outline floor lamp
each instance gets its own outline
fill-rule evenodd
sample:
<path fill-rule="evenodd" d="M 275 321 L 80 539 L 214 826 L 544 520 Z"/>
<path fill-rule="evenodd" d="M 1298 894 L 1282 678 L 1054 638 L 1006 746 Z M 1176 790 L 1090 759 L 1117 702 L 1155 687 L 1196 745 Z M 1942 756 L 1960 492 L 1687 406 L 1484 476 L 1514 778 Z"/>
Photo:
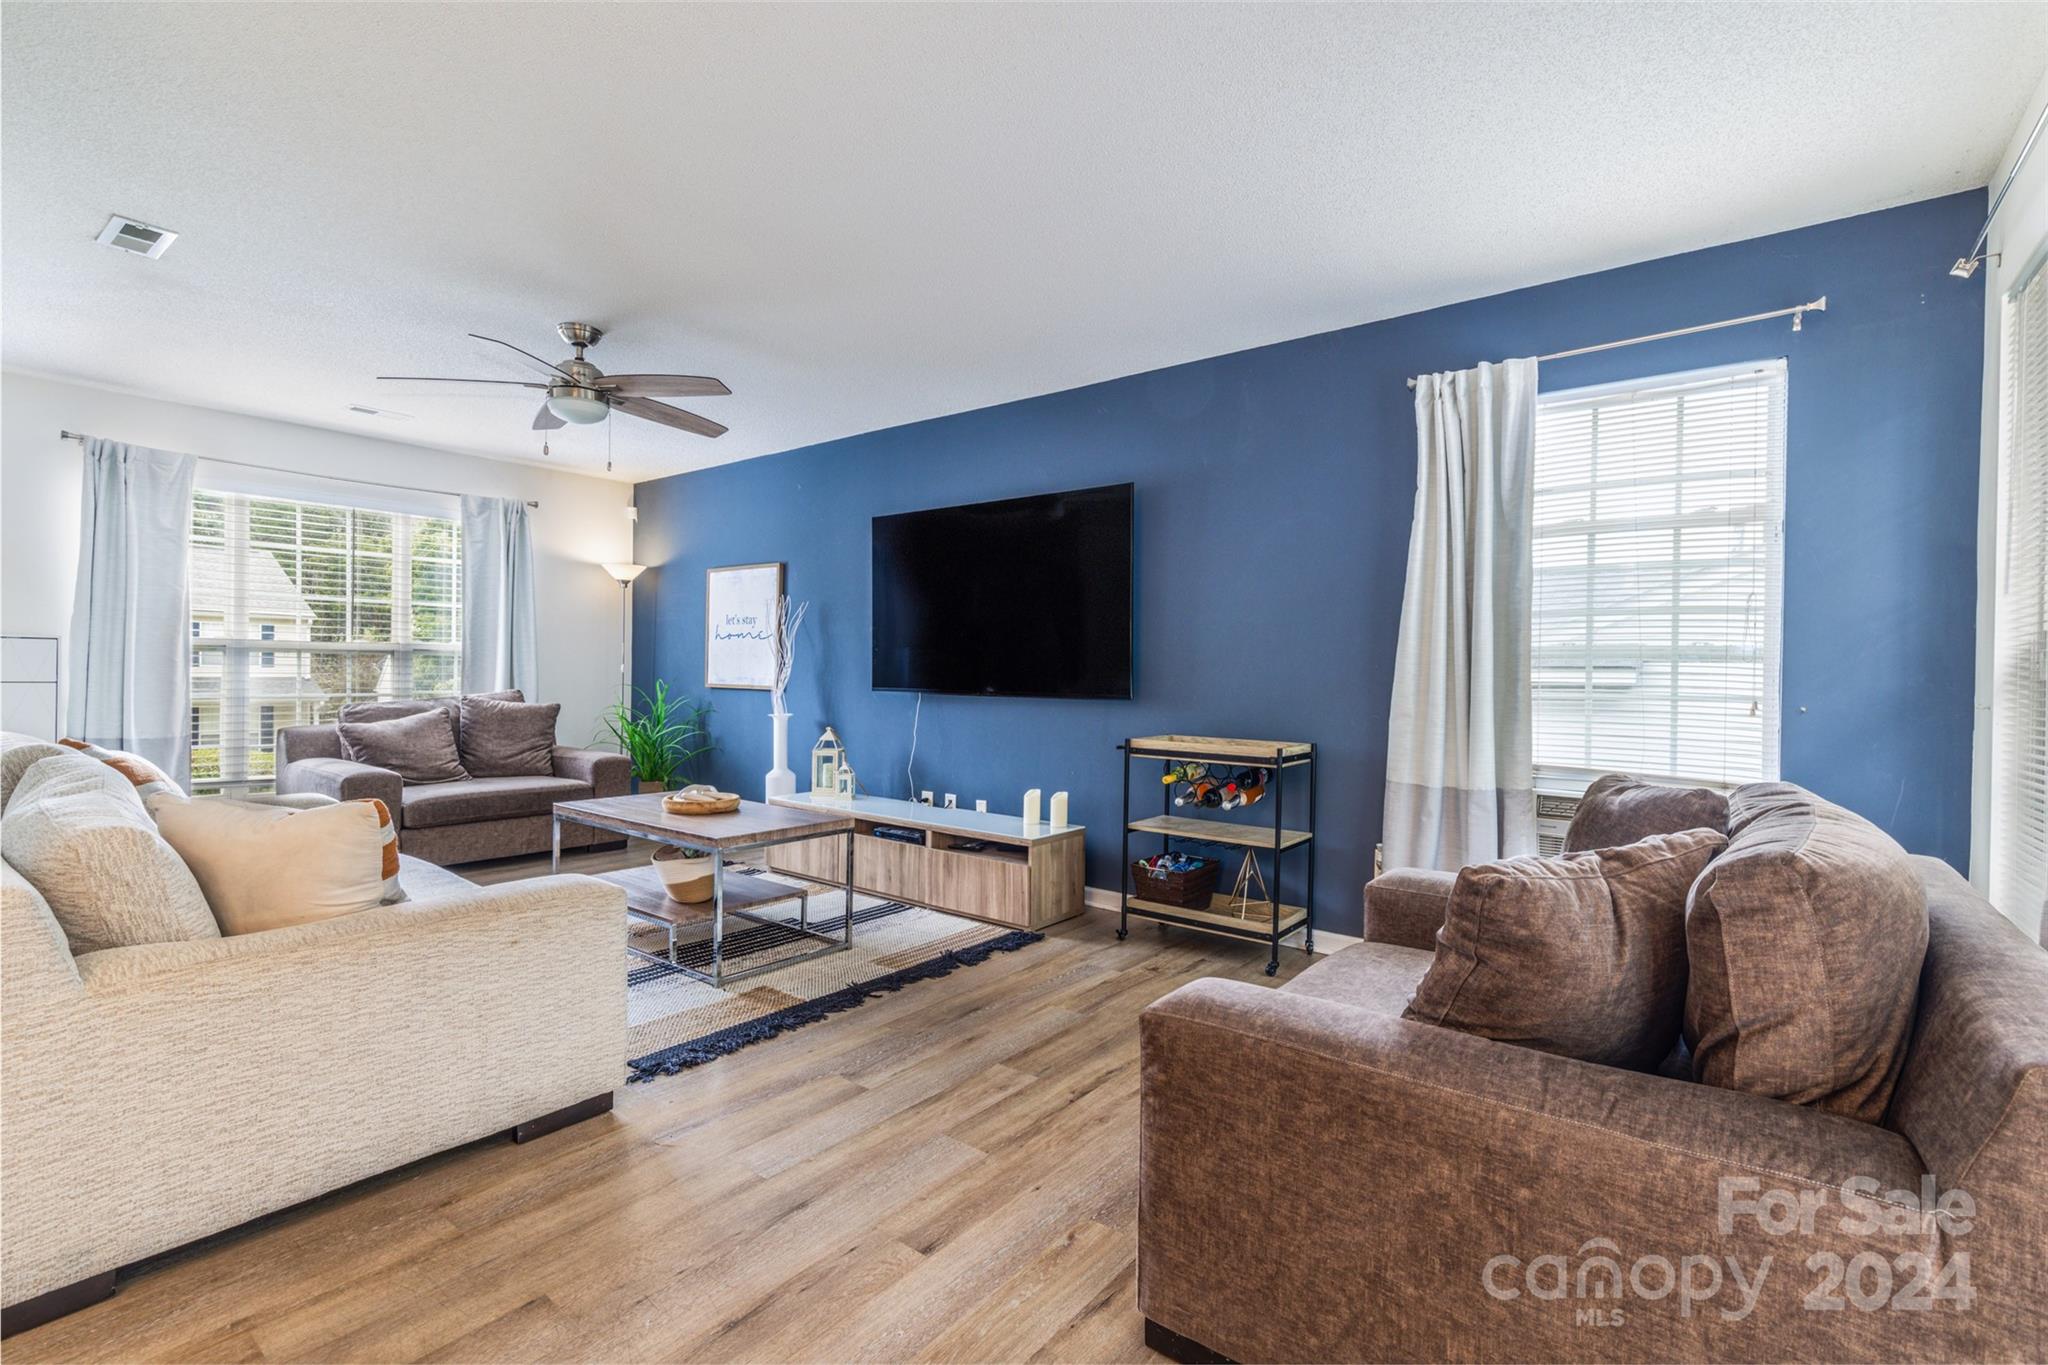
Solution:
<path fill-rule="evenodd" d="M 628 638 L 631 583 L 645 570 L 646 566 L 632 563 L 617 563 L 607 562 L 601 566 L 621 587 L 620 659 L 619 670 L 621 720 L 630 715 L 628 696 L 629 681 L 627 644 Z"/>

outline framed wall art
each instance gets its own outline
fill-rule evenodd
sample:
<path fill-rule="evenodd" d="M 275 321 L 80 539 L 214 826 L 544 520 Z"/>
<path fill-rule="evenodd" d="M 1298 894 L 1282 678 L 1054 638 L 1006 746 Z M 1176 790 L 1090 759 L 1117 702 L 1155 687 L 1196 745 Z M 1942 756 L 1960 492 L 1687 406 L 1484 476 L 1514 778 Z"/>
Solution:
<path fill-rule="evenodd" d="M 775 641 L 778 605 L 784 589 L 785 564 L 778 562 L 708 568 L 707 573 L 705 687 L 772 691 L 775 675 Z"/>

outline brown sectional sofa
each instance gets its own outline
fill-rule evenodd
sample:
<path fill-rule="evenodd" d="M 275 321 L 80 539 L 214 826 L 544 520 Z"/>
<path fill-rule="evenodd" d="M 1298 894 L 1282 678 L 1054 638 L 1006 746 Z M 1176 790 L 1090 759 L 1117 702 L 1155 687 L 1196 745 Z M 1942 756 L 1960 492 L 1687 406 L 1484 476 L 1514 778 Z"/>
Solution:
<path fill-rule="evenodd" d="M 438 864 L 449 865 L 542 852 L 552 847 L 552 806 L 557 802 L 628 794 L 632 785 L 631 761 L 625 755 L 581 748 L 555 747 L 551 775 L 472 778 L 458 781 L 408 784 L 394 771 L 348 760 L 337 725 L 281 727 L 276 736 L 277 790 L 284 793 L 313 792 L 341 799 L 380 798 L 398 821 L 401 852 Z M 563 848 L 580 848 L 615 842 L 614 835 L 572 824 L 562 831 Z M 456 710 L 457 697 L 412 702 L 374 703 L 376 717 L 441 707 Z"/>
<path fill-rule="evenodd" d="M 1392 872 L 1366 888 L 1366 942 L 1321 961 L 1278 990 L 1214 979 L 1169 994 L 1143 1016 L 1139 1294 L 1150 1343 L 1181 1360 L 1471 1360 L 2048 1359 L 2048 956 L 1939 860 L 1909 859 L 1927 897 L 1928 938 L 1906 1056 L 1881 1123 L 1697 1082 L 1669 1064 L 1658 1074 L 1605 1067 L 1400 1018 L 1427 967 L 1453 873 Z"/>

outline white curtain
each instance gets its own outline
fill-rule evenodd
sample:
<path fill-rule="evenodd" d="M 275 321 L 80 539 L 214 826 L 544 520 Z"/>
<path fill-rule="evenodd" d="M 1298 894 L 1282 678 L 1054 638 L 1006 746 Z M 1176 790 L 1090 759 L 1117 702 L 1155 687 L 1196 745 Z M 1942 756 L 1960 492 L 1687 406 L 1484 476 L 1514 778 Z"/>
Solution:
<path fill-rule="evenodd" d="M 1535 851 L 1530 664 L 1532 471 L 1538 364 L 1531 358 L 1418 378 L 1414 399 L 1418 438 L 1417 489 L 1393 686 L 1383 840 L 1387 866 L 1449 869 Z"/>
<path fill-rule="evenodd" d="M 529 511 L 523 501 L 464 495 L 461 500 L 461 544 L 462 690 L 467 693 L 519 688 L 529 702 L 537 699 L 537 657 L 534 556 Z"/>
<path fill-rule="evenodd" d="M 71 737 L 141 755 L 189 788 L 190 675 L 189 548 L 195 463 L 191 456 L 87 437 L 84 443 L 80 555 L 71 628 L 67 732 Z"/>

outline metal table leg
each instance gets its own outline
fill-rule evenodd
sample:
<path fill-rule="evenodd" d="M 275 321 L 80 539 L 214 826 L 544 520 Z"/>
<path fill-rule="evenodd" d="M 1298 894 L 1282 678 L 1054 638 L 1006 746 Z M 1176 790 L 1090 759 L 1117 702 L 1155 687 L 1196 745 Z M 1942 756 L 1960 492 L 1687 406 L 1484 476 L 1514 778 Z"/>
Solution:
<path fill-rule="evenodd" d="M 562 821 L 559 814 L 555 814 L 552 819 L 551 860 L 551 873 L 559 873 L 560 869 L 562 829 Z"/>
<path fill-rule="evenodd" d="M 849 951 L 853 943 L 855 835 L 850 830 L 845 836 L 846 840 L 843 929 L 843 943 Z"/>
<path fill-rule="evenodd" d="M 714 985 L 722 985 L 723 969 L 723 954 L 722 950 L 724 910 L 724 861 L 722 852 L 714 849 L 711 855 L 713 862 L 712 868 L 714 915 L 711 945 L 711 980 Z"/>

